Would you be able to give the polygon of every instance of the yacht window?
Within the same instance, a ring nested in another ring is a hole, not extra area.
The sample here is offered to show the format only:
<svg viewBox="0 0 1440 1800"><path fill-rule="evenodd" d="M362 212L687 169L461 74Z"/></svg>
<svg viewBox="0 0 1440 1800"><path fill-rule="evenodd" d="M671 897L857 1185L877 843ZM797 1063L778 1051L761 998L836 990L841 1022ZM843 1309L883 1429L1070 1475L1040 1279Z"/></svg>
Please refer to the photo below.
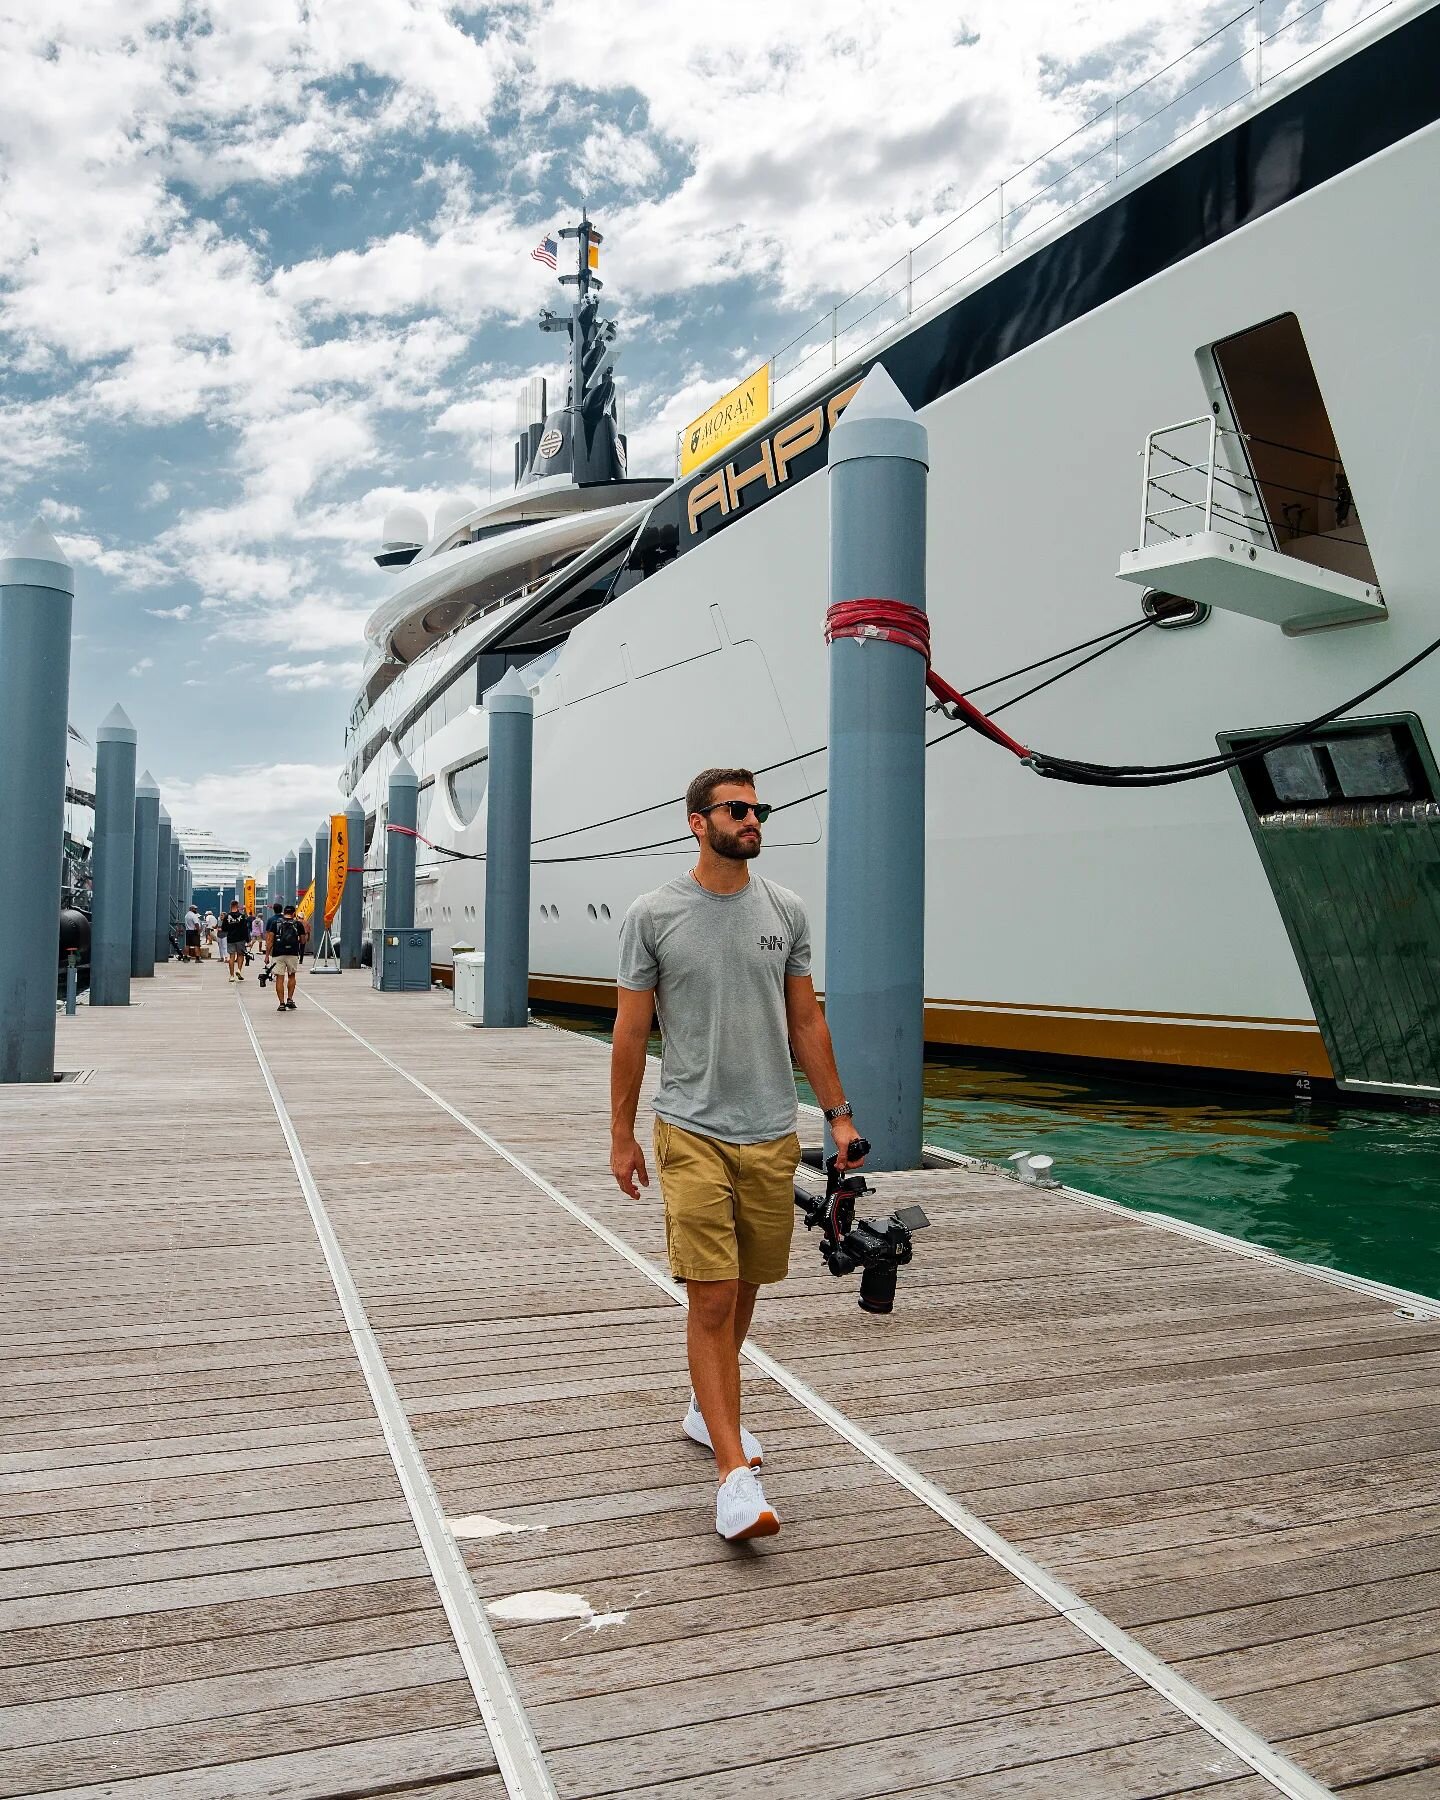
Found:
<svg viewBox="0 0 1440 1800"><path fill-rule="evenodd" d="M488 753L451 772L448 778L451 799L456 815L464 825L469 826L477 816L484 798L488 781Z"/></svg>
<svg viewBox="0 0 1440 1800"><path fill-rule="evenodd" d="M1258 511L1277 551L1371 584L1377 579L1361 519L1297 317L1290 312L1213 345L1213 354L1248 467L1250 492L1236 501L1247 513Z"/></svg>
<svg viewBox="0 0 1440 1800"><path fill-rule="evenodd" d="M428 824L436 793L434 777L431 777L420 786L417 797L417 816L416 831L422 835L428 835Z"/></svg>

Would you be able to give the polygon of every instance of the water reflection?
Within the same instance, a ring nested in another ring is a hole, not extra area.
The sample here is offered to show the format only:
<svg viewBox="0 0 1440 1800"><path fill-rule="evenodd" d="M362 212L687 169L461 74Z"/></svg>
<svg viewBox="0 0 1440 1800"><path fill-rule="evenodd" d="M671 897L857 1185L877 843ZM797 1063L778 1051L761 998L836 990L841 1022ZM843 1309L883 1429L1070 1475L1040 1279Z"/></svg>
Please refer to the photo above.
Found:
<svg viewBox="0 0 1440 1800"><path fill-rule="evenodd" d="M1060 1179L1129 1205L1162 1212L1266 1246L1283 1254L1440 1296L1440 1116L1285 1103L1089 1076L988 1066L947 1057L926 1062L925 1137L930 1142L999 1161L1020 1148L1053 1155ZM556 1024L608 1039L608 1024L571 1015L536 1014Z"/></svg>

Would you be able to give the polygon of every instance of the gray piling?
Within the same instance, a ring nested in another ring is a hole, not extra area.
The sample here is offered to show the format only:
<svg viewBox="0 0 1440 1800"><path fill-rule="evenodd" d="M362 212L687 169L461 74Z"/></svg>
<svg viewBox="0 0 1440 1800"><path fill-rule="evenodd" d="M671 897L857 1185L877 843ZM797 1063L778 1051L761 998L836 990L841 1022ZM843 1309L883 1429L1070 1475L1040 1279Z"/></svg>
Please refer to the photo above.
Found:
<svg viewBox="0 0 1440 1800"><path fill-rule="evenodd" d="M167 938L172 929L183 950L184 939L182 931L183 909L180 904L180 897L183 877L182 872L182 853L178 839L174 836L172 826L171 855L171 873L168 900L167 923Z"/></svg>
<svg viewBox="0 0 1440 1800"><path fill-rule="evenodd" d="M96 791L93 848L93 905L89 999L91 1005L129 1005L130 995L135 859L136 733L124 711L117 704L96 732Z"/></svg>
<svg viewBox="0 0 1440 1800"><path fill-rule="evenodd" d="M294 851L288 851L283 859L281 873L281 897L284 904L294 904L297 898L296 889L297 860Z"/></svg>
<svg viewBox="0 0 1440 1800"><path fill-rule="evenodd" d="M489 774L487 798L483 1024L487 1027L524 1027L528 1019L528 984L534 701L521 674L512 668L488 690L483 700L489 723Z"/></svg>
<svg viewBox="0 0 1440 1800"><path fill-rule="evenodd" d="M311 884L313 875L313 850L309 841L303 841L300 847L297 858L296 883L296 897L297 904Z"/></svg>
<svg viewBox="0 0 1440 1800"><path fill-rule="evenodd" d="M925 660L917 651L893 641L840 639L830 645L829 791L826 854L825 1007L841 1076L859 1128L874 1146L868 1166L882 1171L921 1166L924 1048ZM830 602L881 598L924 609L928 434L883 367L875 365L831 433L828 456Z"/></svg>
<svg viewBox="0 0 1440 1800"><path fill-rule="evenodd" d="M345 810L347 826L347 867L340 915L342 968L353 969L361 967L363 931L363 881L365 814L363 806L356 797L352 797Z"/></svg>
<svg viewBox="0 0 1440 1800"><path fill-rule="evenodd" d="M311 948L312 956L318 948L325 930L325 915L328 904L328 886L330 843L329 823L326 819L316 833L313 849L313 861L315 893L312 915Z"/></svg>
<svg viewBox="0 0 1440 1800"><path fill-rule="evenodd" d="M37 518L0 561L0 1083L54 1081L55 1009L64 831L70 659L74 585L73 570L44 524Z"/></svg>
<svg viewBox="0 0 1440 1800"><path fill-rule="evenodd" d="M154 951L156 964L167 963L170 957L169 928L171 893L171 870L172 824L168 810L162 802L158 810L156 899L154 922Z"/></svg>
<svg viewBox="0 0 1440 1800"><path fill-rule="evenodd" d="M390 771L387 800L388 813L384 855L385 877L383 926L388 931L412 929L415 924L416 829L418 802L418 777L407 759L402 755ZM395 825L401 830L389 830Z"/></svg>
<svg viewBox="0 0 1440 1800"><path fill-rule="evenodd" d="M155 959L154 922L156 911L156 894L159 814L159 790L150 771L142 772L136 788L132 893L131 957L131 977L153 978Z"/></svg>

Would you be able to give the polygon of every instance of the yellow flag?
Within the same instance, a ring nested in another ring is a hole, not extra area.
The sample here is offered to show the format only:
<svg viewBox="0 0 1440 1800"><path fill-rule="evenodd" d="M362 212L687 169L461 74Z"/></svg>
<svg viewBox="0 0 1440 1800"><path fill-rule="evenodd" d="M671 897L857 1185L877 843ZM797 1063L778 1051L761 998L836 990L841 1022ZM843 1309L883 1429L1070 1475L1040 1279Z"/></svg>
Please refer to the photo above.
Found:
<svg viewBox="0 0 1440 1800"><path fill-rule="evenodd" d="M330 815L330 853L327 894L324 924L327 929L331 925L341 905L348 867L348 830L346 813Z"/></svg>
<svg viewBox="0 0 1440 1800"><path fill-rule="evenodd" d="M256 878L252 876L245 876L243 880L243 909L248 915L253 915L255 910L256 890Z"/></svg>
<svg viewBox="0 0 1440 1800"><path fill-rule="evenodd" d="M588 247L588 267L592 270L598 269L600 262L600 247L592 242Z"/></svg>
<svg viewBox="0 0 1440 1800"><path fill-rule="evenodd" d="M314 886L313 881L304 891L296 906L297 916L306 922L307 926L311 923L314 906Z"/></svg>

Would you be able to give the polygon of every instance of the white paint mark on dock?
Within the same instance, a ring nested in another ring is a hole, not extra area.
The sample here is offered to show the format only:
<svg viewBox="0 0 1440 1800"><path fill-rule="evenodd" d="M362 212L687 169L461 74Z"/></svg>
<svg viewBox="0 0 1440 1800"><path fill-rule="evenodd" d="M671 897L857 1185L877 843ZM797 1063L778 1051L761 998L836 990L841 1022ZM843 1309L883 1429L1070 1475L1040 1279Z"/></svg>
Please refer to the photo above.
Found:
<svg viewBox="0 0 1440 1800"><path fill-rule="evenodd" d="M482 1515L470 1515L450 1520L450 1529L456 1540L469 1540L486 1539L512 1534L530 1532L542 1532L548 1528L543 1525L530 1525L505 1521Z"/></svg>
<svg viewBox="0 0 1440 1800"><path fill-rule="evenodd" d="M573 1618L581 1621L583 1629L597 1631L625 1624L629 1616L627 1611L597 1612L583 1596L571 1593L545 1590L530 1590L516 1593L488 1603L486 1610L493 1618L504 1623L544 1623Z"/></svg>

